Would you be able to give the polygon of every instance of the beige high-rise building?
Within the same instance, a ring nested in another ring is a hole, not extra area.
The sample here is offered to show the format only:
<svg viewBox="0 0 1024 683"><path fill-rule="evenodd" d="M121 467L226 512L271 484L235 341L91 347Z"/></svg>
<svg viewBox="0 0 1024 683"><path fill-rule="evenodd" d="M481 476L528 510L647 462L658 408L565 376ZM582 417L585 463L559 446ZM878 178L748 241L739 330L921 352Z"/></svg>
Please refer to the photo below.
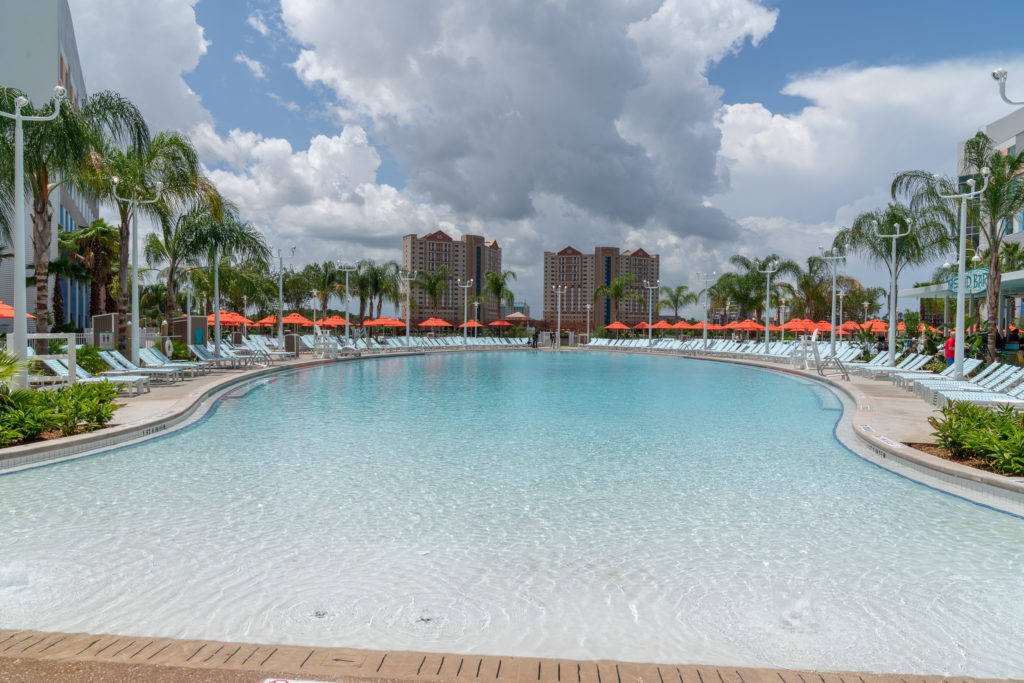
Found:
<svg viewBox="0 0 1024 683"><path fill-rule="evenodd" d="M656 283L660 276L659 256L650 254L642 249L622 251L615 247L596 247L593 254L584 254L570 245L560 252L544 252L543 321L554 325L558 318L558 299L554 287L565 288L561 303L561 327L584 330L587 322L586 304L591 303L590 322L592 330L617 320L631 326L648 319L647 297L651 295L643 286L644 282ZM599 286L608 285L616 278L632 273L636 279L630 289L643 297L643 301L623 300L614 302L606 298L594 300L594 292Z"/></svg>
<svg viewBox="0 0 1024 683"><path fill-rule="evenodd" d="M403 236L402 267L406 272L423 271L434 273L443 265L447 266L451 274L448 285L436 307L424 290L413 286L411 294L413 321L420 321L430 317L439 317L455 325L463 324L465 291L456 284L461 279L463 283L474 281L468 291L469 298L484 296L485 276L487 271L501 272L502 262L501 250L496 240L486 241L483 237L475 235L464 235L457 241L443 231L439 230L420 238L413 234ZM478 311L480 322L485 324L500 317L498 305L489 298L477 307L470 304L468 308L468 316L471 320ZM404 296L402 306L404 311Z"/></svg>

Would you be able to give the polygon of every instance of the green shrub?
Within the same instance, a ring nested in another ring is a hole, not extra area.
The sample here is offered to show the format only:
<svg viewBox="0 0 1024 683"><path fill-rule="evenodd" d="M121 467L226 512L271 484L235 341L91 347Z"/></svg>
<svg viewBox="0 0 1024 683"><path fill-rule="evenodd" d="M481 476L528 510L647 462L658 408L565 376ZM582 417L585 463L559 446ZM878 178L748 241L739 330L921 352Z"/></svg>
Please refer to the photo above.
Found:
<svg viewBox="0 0 1024 683"><path fill-rule="evenodd" d="M111 369L99 355L99 348L91 345L84 345L76 349L76 363L88 372L92 374L97 374Z"/></svg>
<svg viewBox="0 0 1024 683"><path fill-rule="evenodd" d="M28 391L6 392L0 398L0 446L8 446L37 437L40 433L56 429L66 436L81 431L89 431L109 424L116 408L114 402L119 390L117 385L109 383L78 384L53 391Z"/></svg>
<svg viewBox="0 0 1024 683"><path fill-rule="evenodd" d="M172 340L173 348L172 360L190 360L190 353L187 347L187 345L181 342Z"/></svg>
<svg viewBox="0 0 1024 683"><path fill-rule="evenodd" d="M1009 475L1024 476L1024 414L1019 413L1011 406L992 409L963 402L953 402L941 408L942 418L931 417L929 421L934 430L933 435L955 460L978 458L987 461L994 471Z"/></svg>

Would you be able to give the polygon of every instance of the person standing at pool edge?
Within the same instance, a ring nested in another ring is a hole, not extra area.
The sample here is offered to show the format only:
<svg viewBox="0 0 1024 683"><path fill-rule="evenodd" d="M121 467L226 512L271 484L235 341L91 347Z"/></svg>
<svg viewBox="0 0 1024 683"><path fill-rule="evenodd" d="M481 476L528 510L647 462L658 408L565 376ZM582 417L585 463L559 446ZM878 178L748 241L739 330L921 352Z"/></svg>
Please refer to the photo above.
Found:
<svg viewBox="0 0 1024 683"><path fill-rule="evenodd" d="M945 356L947 367L953 365L955 357L955 336L951 334L948 338L944 346L945 352Z"/></svg>

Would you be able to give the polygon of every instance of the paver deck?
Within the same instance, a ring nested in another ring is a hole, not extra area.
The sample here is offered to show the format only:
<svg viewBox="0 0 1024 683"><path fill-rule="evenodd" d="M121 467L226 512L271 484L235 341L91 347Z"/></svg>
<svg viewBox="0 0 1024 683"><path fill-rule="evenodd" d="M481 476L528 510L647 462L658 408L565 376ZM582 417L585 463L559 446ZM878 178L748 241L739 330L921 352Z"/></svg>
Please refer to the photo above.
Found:
<svg viewBox="0 0 1024 683"><path fill-rule="evenodd" d="M861 672L829 672L663 664L428 653L238 643L115 635L52 633L23 630L0 630L0 681L34 682L89 681L104 683L127 681L198 681L255 682L279 680L326 681L494 681L498 683L744 683L767 681L778 683L871 683L887 681L974 681L982 679L960 677L883 675ZM887 382L855 376L841 384L858 405L851 419L856 425L867 425L874 434L895 442L933 442L927 419L936 412L932 406ZM151 393L127 399L115 415L114 429L158 422L186 410L224 384L262 372L258 370L221 370L174 385L154 387ZM765 363L751 363L820 379L813 373ZM322 362L305 359L280 363L276 367L299 367Z"/></svg>

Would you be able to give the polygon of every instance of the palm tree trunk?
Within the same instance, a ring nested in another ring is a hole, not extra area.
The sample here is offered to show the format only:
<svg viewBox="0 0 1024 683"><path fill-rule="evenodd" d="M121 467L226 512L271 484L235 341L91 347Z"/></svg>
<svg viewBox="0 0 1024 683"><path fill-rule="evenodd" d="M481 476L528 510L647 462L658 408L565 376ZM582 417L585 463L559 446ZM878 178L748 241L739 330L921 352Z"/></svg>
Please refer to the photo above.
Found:
<svg viewBox="0 0 1024 683"><path fill-rule="evenodd" d="M122 351L127 350L129 321L127 314L129 285L128 278L130 231L130 219L127 210L120 208L119 242L118 290L115 311L118 315L117 344Z"/></svg>
<svg viewBox="0 0 1024 683"><path fill-rule="evenodd" d="M996 339L999 311L999 292L1001 281L1001 264L999 258L998 249L990 249L989 273L987 285L988 330L986 355L989 362L993 362L997 359L996 344Z"/></svg>
<svg viewBox="0 0 1024 683"><path fill-rule="evenodd" d="M173 259L169 259L168 266L168 272L166 285L165 308L165 316L169 322L177 311L176 286L176 279L174 275L174 269L175 263Z"/></svg>
<svg viewBox="0 0 1024 683"><path fill-rule="evenodd" d="M36 286L36 333L45 333L49 331L48 315L49 307L49 252L51 241L50 223L47 216L47 208L45 204L34 208L32 219L33 223L33 249Z"/></svg>
<svg viewBox="0 0 1024 683"><path fill-rule="evenodd" d="M105 290L105 281L104 274L100 268L95 266L90 271L92 277L89 284L90 290L90 295L89 310L91 315L97 315L104 311L104 298L102 295Z"/></svg>
<svg viewBox="0 0 1024 683"><path fill-rule="evenodd" d="M60 325L64 323L64 303L62 289L62 278L58 275L55 279L53 302L53 306L54 320L56 325Z"/></svg>

